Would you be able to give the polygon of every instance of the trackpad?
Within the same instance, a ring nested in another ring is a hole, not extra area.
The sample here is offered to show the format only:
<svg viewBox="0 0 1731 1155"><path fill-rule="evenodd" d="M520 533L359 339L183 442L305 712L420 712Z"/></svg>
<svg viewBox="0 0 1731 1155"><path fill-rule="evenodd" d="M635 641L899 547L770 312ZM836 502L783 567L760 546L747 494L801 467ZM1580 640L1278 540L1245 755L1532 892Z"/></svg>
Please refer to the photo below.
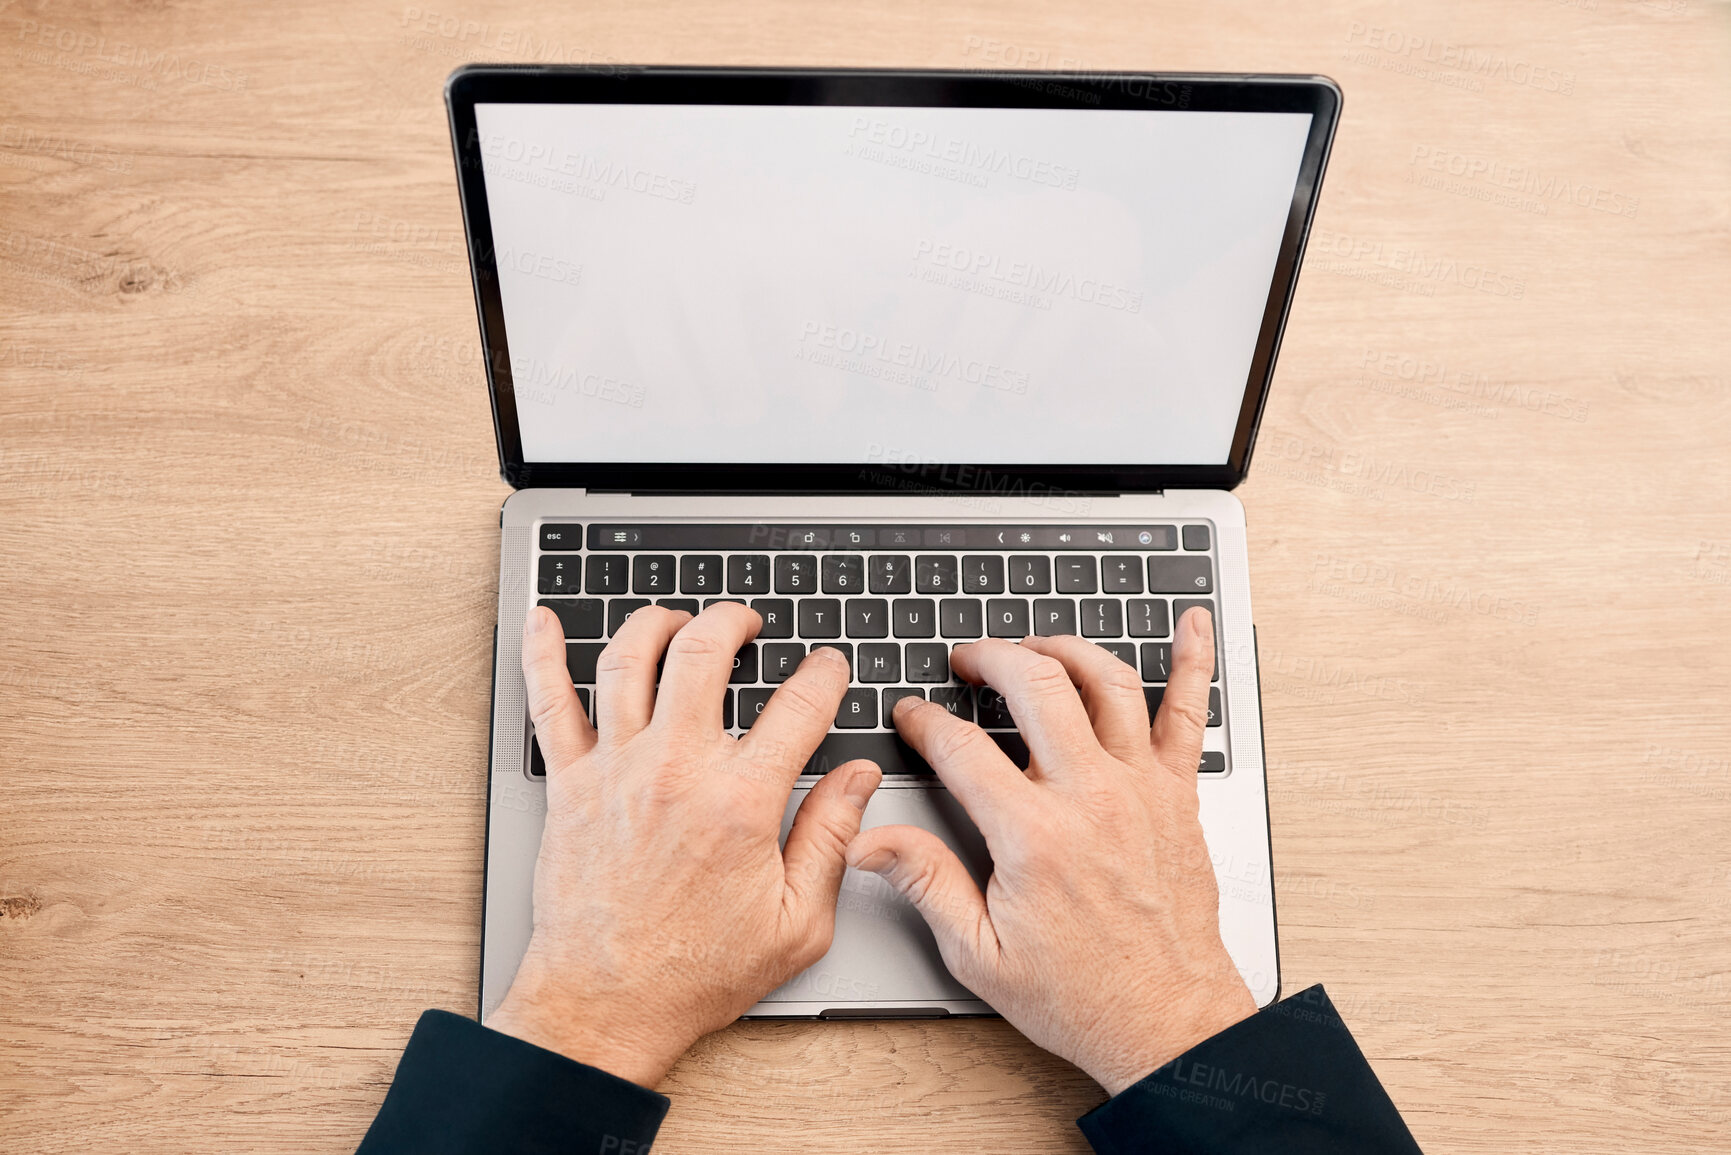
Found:
<svg viewBox="0 0 1731 1155"><path fill-rule="evenodd" d="M842 1007L850 1003L917 1004L941 1000L970 1000L976 997L947 973L923 916L878 876L849 868L844 878L838 900L835 936L830 951L817 964L765 997L764 1003L795 1003ZM909 787L881 787L868 805L862 829L905 823L933 831L956 852L982 890L992 867L982 836L947 790L933 786ZM781 826L783 840L808 789L799 788L792 795Z"/></svg>

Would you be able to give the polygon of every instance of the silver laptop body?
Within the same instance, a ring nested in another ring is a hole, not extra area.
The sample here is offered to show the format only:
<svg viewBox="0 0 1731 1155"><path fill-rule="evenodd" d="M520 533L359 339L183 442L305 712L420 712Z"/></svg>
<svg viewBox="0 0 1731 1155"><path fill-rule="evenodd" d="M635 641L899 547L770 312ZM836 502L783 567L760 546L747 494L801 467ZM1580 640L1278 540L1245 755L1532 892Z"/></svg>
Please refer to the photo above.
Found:
<svg viewBox="0 0 1731 1155"><path fill-rule="evenodd" d="M489 67L459 69L446 88L504 477L518 489L502 507L480 1009L483 1022L506 993L532 931L531 885L545 808L544 772L526 713L519 640L528 609L550 603L565 621L574 680L634 605L734 597L759 605L773 625L745 659L727 709L736 734L775 686L774 668L808 644L843 644L855 663L855 693L808 771L864 753L887 770L863 824L920 824L952 845L983 885L992 867L981 838L943 786L882 722L894 693L918 691L981 723L1011 757L1027 758L999 704L931 668L949 646L978 636L1081 632L1140 669L1155 704L1177 616L1197 602L1216 613L1218 668L1199 779L1204 830L1218 872L1222 937L1260 1006L1278 997L1279 974L1256 651L1243 506L1229 491L1246 470L1338 113L1339 90L1320 77ZM921 916L874 875L847 872L829 954L752 1009L757 1017L890 1017L993 1014L947 973ZM843 203L857 185L865 199L829 221L799 219L807 207ZM1166 211L1141 218L1119 209L1145 189ZM815 777L806 775L788 800L785 827ZM722 292L715 271L748 283Z"/></svg>

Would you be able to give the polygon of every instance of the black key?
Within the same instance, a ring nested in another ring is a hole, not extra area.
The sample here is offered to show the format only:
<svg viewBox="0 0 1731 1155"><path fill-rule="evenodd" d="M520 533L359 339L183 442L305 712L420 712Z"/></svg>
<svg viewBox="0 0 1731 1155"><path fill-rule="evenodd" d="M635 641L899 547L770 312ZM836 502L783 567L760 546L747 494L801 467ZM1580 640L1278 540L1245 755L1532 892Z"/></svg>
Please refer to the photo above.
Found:
<svg viewBox="0 0 1731 1155"><path fill-rule="evenodd" d="M1174 625L1181 619L1185 611L1192 607L1197 606L1204 607L1215 621L1216 657L1211 681L1218 682L1223 661L1223 641L1220 635L1213 599L1174 599L1172 606L1172 613Z"/></svg>
<svg viewBox="0 0 1731 1155"><path fill-rule="evenodd" d="M915 683L944 683L950 680L949 647L942 643L909 643L906 647L906 680Z"/></svg>
<svg viewBox="0 0 1731 1155"><path fill-rule="evenodd" d="M1145 685L1143 690L1149 717L1151 721L1156 717L1166 689L1164 684L1157 685Z"/></svg>
<svg viewBox="0 0 1731 1155"><path fill-rule="evenodd" d="M1204 751L1201 756L1199 774L1224 774L1226 770L1225 756L1223 752L1215 751Z"/></svg>
<svg viewBox="0 0 1731 1155"><path fill-rule="evenodd" d="M917 775L931 776L932 770L924 759L893 732L844 732L830 733L822 740L802 771L805 775L821 775L850 761L863 758L875 762L884 774Z"/></svg>
<svg viewBox="0 0 1731 1155"><path fill-rule="evenodd" d="M1150 643L1144 642L1140 646L1142 678L1146 682L1156 682L1163 683L1168 681L1171 662L1171 646L1167 643Z"/></svg>
<svg viewBox="0 0 1731 1155"><path fill-rule="evenodd" d="M593 723L592 697L590 689L586 687L578 687L576 691L583 712Z"/></svg>
<svg viewBox="0 0 1731 1155"><path fill-rule="evenodd" d="M723 729L731 729L734 725L734 692L730 689L723 692Z"/></svg>
<svg viewBox="0 0 1731 1155"><path fill-rule="evenodd" d="M1182 527L1182 534L1183 548L1188 551L1207 551L1210 547L1210 530L1208 525L1186 525Z"/></svg>
<svg viewBox="0 0 1731 1155"><path fill-rule="evenodd" d="M936 686L930 691L929 700L943 707L954 715L967 721L972 721L974 717L972 686Z"/></svg>
<svg viewBox="0 0 1731 1155"><path fill-rule="evenodd" d="M802 771L806 775L821 775L850 761L865 759L876 763L885 775L906 775L931 776L933 772L929 764L894 732L869 732L847 731L831 733L824 738ZM1030 760L1026 744L1014 733L992 734L993 740L1018 767L1025 770ZM885 700L899 691L885 690ZM887 705L884 715L887 721L890 715Z"/></svg>
<svg viewBox="0 0 1731 1155"><path fill-rule="evenodd" d="M1171 632L1168 604L1164 599L1131 599L1128 603L1128 632L1130 637L1168 637Z"/></svg>
<svg viewBox="0 0 1731 1155"><path fill-rule="evenodd" d="M810 594L817 591L817 567L815 555L782 555L775 558L776 593Z"/></svg>
<svg viewBox="0 0 1731 1155"><path fill-rule="evenodd" d="M1056 562L1056 578L1058 593L1093 593L1097 591L1097 576L1095 559L1091 555L1061 555Z"/></svg>
<svg viewBox="0 0 1731 1155"><path fill-rule="evenodd" d="M563 627L564 636L568 639L599 638L603 636L605 621L604 603L598 599L542 599L538 605L550 607L559 618Z"/></svg>
<svg viewBox="0 0 1731 1155"><path fill-rule="evenodd" d="M1005 570L1003 558L993 555L980 556L966 556L962 558L962 591L970 594L1002 594L1005 590Z"/></svg>
<svg viewBox="0 0 1731 1155"><path fill-rule="evenodd" d="M700 612L699 599L691 598L661 598L656 600L656 605L673 610L682 610L695 616Z"/></svg>
<svg viewBox="0 0 1731 1155"><path fill-rule="evenodd" d="M1050 592L1051 566L1050 558L1042 556L1012 556L1009 560L1009 591L1018 594L1041 594Z"/></svg>
<svg viewBox="0 0 1731 1155"><path fill-rule="evenodd" d="M759 640L790 638L794 636L794 602L789 599L764 599L753 599L749 607L758 612L763 619L764 624L758 635Z"/></svg>
<svg viewBox="0 0 1731 1155"><path fill-rule="evenodd" d="M1044 598L1033 600L1035 635L1045 636L1072 635L1076 633L1076 600L1065 598Z"/></svg>
<svg viewBox="0 0 1731 1155"><path fill-rule="evenodd" d="M847 691L837 710L835 726L839 729L874 729L878 723L878 691L873 688L855 688Z"/></svg>
<svg viewBox="0 0 1731 1155"><path fill-rule="evenodd" d="M941 633L944 638L979 638L982 633L982 603L976 599L945 599L939 603L939 617Z"/></svg>
<svg viewBox="0 0 1731 1155"><path fill-rule="evenodd" d="M1168 687L1164 684L1144 685L1144 693L1150 719L1155 717ZM1223 719L1220 696L1218 687L1211 687L1209 693L1208 714L1207 727L1213 727L1223 725ZM1203 758L1206 765L1206 753Z"/></svg>
<svg viewBox="0 0 1731 1155"><path fill-rule="evenodd" d="M992 637L1020 639L1029 635L1029 607L1026 599L991 599L986 602L988 634Z"/></svg>
<svg viewBox="0 0 1731 1155"><path fill-rule="evenodd" d="M546 774L544 759L543 755L538 744L538 739L532 735L529 760L529 774L533 777L544 778Z"/></svg>
<svg viewBox="0 0 1731 1155"><path fill-rule="evenodd" d="M840 601L836 599L805 599L798 604L799 631L802 638L840 638L842 631L842 614Z"/></svg>
<svg viewBox="0 0 1731 1155"><path fill-rule="evenodd" d="M1136 644L1123 642L1102 642L1097 644L1103 649L1108 651L1135 670L1138 664Z"/></svg>
<svg viewBox="0 0 1731 1155"><path fill-rule="evenodd" d="M1019 733L1007 733L1000 732L989 735L1008 758L1021 770L1027 770L1031 760L1029 748Z"/></svg>
<svg viewBox="0 0 1731 1155"><path fill-rule="evenodd" d="M1186 610L1199 606L1207 610L1211 617L1215 615L1213 599L1175 599L1172 604L1174 624L1181 619Z"/></svg>
<svg viewBox="0 0 1731 1155"><path fill-rule="evenodd" d="M546 523L542 525L540 535L540 548L544 551L577 551L583 549L583 527L579 524Z"/></svg>
<svg viewBox="0 0 1731 1155"><path fill-rule="evenodd" d="M1015 729L1015 724L1007 702L997 691L989 687L981 686L978 691L978 724L984 729Z"/></svg>
<svg viewBox="0 0 1731 1155"><path fill-rule="evenodd" d="M784 681L794 673L805 656L806 648L802 643L769 643L762 646L762 678L766 683L778 684Z"/></svg>
<svg viewBox="0 0 1731 1155"><path fill-rule="evenodd" d="M595 555L588 559L585 592L592 594L615 594L627 592L628 587L628 558L623 555Z"/></svg>
<svg viewBox="0 0 1731 1155"><path fill-rule="evenodd" d="M687 555L680 559L680 592L687 594L715 594L723 591L723 563L721 557L714 555Z"/></svg>
<svg viewBox="0 0 1731 1155"><path fill-rule="evenodd" d="M608 637L615 635L631 613L638 609L650 604L649 600L644 598L613 598L608 603Z"/></svg>
<svg viewBox="0 0 1731 1155"><path fill-rule="evenodd" d="M729 680L730 684L749 684L758 681L758 646L756 642L744 645L736 654L733 660L733 669Z"/></svg>
<svg viewBox="0 0 1731 1155"><path fill-rule="evenodd" d="M832 648L842 653L847 659L849 670L849 681L854 680L854 644L843 642L820 642L810 647L814 652L821 648Z"/></svg>
<svg viewBox="0 0 1731 1155"><path fill-rule="evenodd" d="M931 599L897 599L893 605L893 624L894 636L901 638L930 638L936 636L936 605Z"/></svg>
<svg viewBox="0 0 1731 1155"><path fill-rule="evenodd" d="M920 555L915 560L916 591L920 593L955 594L959 589L959 578L956 558L952 556L930 555Z"/></svg>
<svg viewBox="0 0 1731 1155"><path fill-rule="evenodd" d="M900 699L909 697L925 700L925 689L914 687L885 688L881 693L882 701L882 721L884 726L893 726L894 707Z"/></svg>
<svg viewBox="0 0 1731 1155"><path fill-rule="evenodd" d="M596 680L596 671L598 659L605 646L600 643L591 643L579 642L567 644L567 664L573 683L580 684L593 684Z"/></svg>
<svg viewBox="0 0 1731 1155"><path fill-rule="evenodd" d="M738 725L743 729L749 729L754 724L773 694L773 689L767 688L755 687L739 689L738 694Z"/></svg>
<svg viewBox="0 0 1731 1155"><path fill-rule="evenodd" d="M848 600L845 604L845 620L847 636L854 638L883 638L889 635L890 615L889 603L883 599L857 598Z"/></svg>
<svg viewBox="0 0 1731 1155"><path fill-rule="evenodd" d="M1143 592L1143 563L1139 557L1132 555L1108 555L1101 559L1101 588L1104 593L1129 593L1138 594Z"/></svg>
<svg viewBox="0 0 1731 1155"><path fill-rule="evenodd" d="M906 555L875 555L869 559L869 589L872 594L904 594L912 592L911 559Z"/></svg>
<svg viewBox="0 0 1731 1155"><path fill-rule="evenodd" d="M1149 593L1171 593L1204 594L1213 592L1211 560L1207 557L1192 557L1179 555L1170 557L1151 557L1147 560Z"/></svg>
<svg viewBox="0 0 1731 1155"><path fill-rule="evenodd" d="M1118 599L1083 599L1081 603L1081 635L1090 638L1116 638L1123 634L1123 605Z"/></svg>
<svg viewBox="0 0 1731 1155"><path fill-rule="evenodd" d="M538 589L541 594L570 594L579 592L580 586L581 559L577 557L553 556L543 556L539 561Z"/></svg>
<svg viewBox="0 0 1731 1155"><path fill-rule="evenodd" d="M859 681L866 683L893 683L902 681L901 664L901 648L898 643L865 643L860 645L858 655Z"/></svg>
<svg viewBox="0 0 1731 1155"><path fill-rule="evenodd" d="M639 594L672 594L677 592L675 585L676 559L670 555L639 555L633 561L633 592Z"/></svg>
<svg viewBox="0 0 1731 1155"><path fill-rule="evenodd" d="M864 558L858 555L840 554L829 554L821 558L822 584L823 592L835 594L856 594L864 592Z"/></svg>
<svg viewBox="0 0 1731 1155"><path fill-rule="evenodd" d="M745 599L733 597L712 597L703 599L702 605L704 609L719 603L729 603L745 605L746 603ZM682 600L684 599L666 599L666 601Z"/></svg>
<svg viewBox="0 0 1731 1155"><path fill-rule="evenodd" d="M728 581L728 591L735 594L770 593L770 563L767 555L733 555L727 561Z"/></svg>

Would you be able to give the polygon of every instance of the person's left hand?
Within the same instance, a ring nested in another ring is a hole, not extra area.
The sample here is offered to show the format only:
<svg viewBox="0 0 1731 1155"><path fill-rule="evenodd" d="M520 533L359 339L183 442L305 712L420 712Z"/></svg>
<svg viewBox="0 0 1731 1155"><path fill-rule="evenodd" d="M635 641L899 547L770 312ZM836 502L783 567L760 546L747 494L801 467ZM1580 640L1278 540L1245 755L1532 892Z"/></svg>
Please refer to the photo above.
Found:
<svg viewBox="0 0 1731 1155"><path fill-rule="evenodd" d="M722 730L722 703L735 653L761 629L761 617L743 605L723 601L697 616L654 606L634 611L600 657L595 690L599 738L585 716L568 675L562 629L551 610L535 607L526 621L523 652L529 707L547 769L547 814L534 883L534 932L518 975L486 1025L651 1088L696 1039L729 1023L769 992L820 959L830 946L845 853L882 774L870 762L854 761L830 771L803 801L783 849L777 842L787 799L802 767L831 726L848 683L848 662L836 649L815 649L773 696L749 732L737 740ZM667 655L657 690L657 663Z"/></svg>

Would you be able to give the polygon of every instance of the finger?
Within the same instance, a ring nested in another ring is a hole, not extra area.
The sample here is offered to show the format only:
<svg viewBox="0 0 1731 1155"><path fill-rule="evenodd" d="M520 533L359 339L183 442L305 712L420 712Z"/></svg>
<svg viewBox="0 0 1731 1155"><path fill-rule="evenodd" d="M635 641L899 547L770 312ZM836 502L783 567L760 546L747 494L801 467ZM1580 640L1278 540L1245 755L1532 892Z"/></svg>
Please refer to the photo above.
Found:
<svg viewBox="0 0 1731 1155"><path fill-rule="evenodd" d="M1101 646L1073 635L1027 638L1021 644L1026 648L1051 657L1061 663L1079 692L1097 740L1110 754L1132 765L1147 766L1151 756L1147 704L1138 672Z"/></svg>
<svg viewBox="0 0 1731 1155"><path fill-rule="evenodd" d="M1166 766L1186 779L1193 781L1200 759L1208 716L1208 704L1215 652L1212 616L1203 607L1192 607L1181 618L1176 629L1172 665L1165 693L1153 723L1151 736L1156 757Z"/></svg>
<svg viewBox="0 0 1731 1155"><path fill-rule="evenodd" d="M762 617L742 604L722 601L711 606L681 627L668 644L653 715L659 727L694 725L703 736L716 736L721 732L724 697L739 650L756 636L762 625Z"/></svg>
<svg viewBox="0 0 1731 1155"><path fill-rule="evenodd" d="M872 828L854 839L847 852L847 865L877 874L919 910L933 932L945 964L963 984L978 989L980 976L988 976L997 968L1000 945L983 894L957 856L936 834L915 826L895 825Z"/></svg>
<svg viewBox="0 0 1731 1155"><path fill-rule="evenodd" d="M521 652L529 712L549 775L577 760L595 746L596 737L574 688L567 662L563 628L551 608L533 606L526 619Z"/></svg>
<svg viewBox="0 0 1731 1155"><path fill-rule="evenodd" d="M892 718L899 733L931 766L986 838L989 849L995 837L1032 798L1034 788L1023 773L979 727L954 716L941 705L909 697L898 701Z"/></svg>
<svg viewBox="0 0 1731 1155"><path fill-rule="evenodd" d="M597 659L596 709L597 727L609 743L624 742L650 724L656 693L657 666L672 637L691 617L690 613L649 605L632 612Z"/></svg>
<svg viewBox="0 0 1731 1155"><path fill-rule="evenodd" d="M832 726L849 682L849 664L843 653L830 647L821 647L808 653L794 674L777 688L752 727L741 737L742 754L756 765L781 771L789 788Z"/></svg>
<svg viewBox="0 0 1731 1155"><path fill-rule="evenodd" d="M1058 775L1075 762L1078 752L1101 748L1067 670L1057 661L1024 645L992 639L957 647L951 655L951 668L967 681L988 684L1003 696L1022 736L1027 743L1039 775Z"/></svg>
<svg viewBox="0 0 1731 1155"><path fill-rule="evenodd" d="M867 760L854 760L828 772L807 795L797 811L783 849L786 885L790 895L796 940L805 945L813 962L827 951L833 935L835 906L846 867L847 844L858 834L866 805L883 777L878 767Z"/></svg>

